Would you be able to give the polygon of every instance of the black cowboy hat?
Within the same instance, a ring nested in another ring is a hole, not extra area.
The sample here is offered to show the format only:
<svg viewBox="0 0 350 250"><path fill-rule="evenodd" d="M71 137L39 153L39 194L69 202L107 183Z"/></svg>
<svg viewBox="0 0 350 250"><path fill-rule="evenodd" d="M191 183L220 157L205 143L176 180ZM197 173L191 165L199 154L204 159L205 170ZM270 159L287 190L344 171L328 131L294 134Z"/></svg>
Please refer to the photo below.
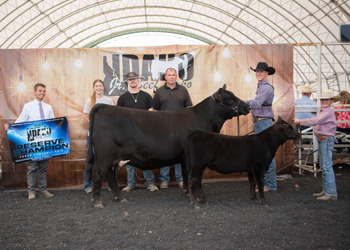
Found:
<svg viewBox="0 0 350 250"><path fill-rule="evenodd" d="M251 67L249 68L255 72L257 71L255 70L263 70L268 72L268 75L273 75L275 73L275 69L273 67L269 67L267 63L265 62L259 62L257 65L256 69L254 69Z"/></svg>
<svg viewBox="0 0 350 250"><path fill-rule="evenodd" d="M139 78L139 75L134 72L131 72L126 75L126 80L137 78Z"/></svg>

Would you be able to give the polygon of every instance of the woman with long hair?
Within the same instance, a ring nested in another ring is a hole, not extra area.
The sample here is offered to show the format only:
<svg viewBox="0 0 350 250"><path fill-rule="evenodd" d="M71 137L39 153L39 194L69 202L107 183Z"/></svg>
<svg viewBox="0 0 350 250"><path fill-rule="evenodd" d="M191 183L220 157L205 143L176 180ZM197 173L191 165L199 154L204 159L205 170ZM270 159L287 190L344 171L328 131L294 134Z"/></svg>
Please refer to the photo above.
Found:
<svg viewBox="0 0 350 250"><path fill-rule="evenodd" d="M91 97L91 98L87 99L85 104L83 113L83 117L85 121L89 122L89 114L93 106L98 103L102 103L112 105L114 105L113 100L103 94L104 90L104 84L101 79L96 79L93 83L93 88L94 92ZM92 189L92 180L86 178L86 173L87 169L85 165L84 174L84 190L86 193L90 193ZM88 133L87 140L88 146L89 148L89 131Z"/></svg>

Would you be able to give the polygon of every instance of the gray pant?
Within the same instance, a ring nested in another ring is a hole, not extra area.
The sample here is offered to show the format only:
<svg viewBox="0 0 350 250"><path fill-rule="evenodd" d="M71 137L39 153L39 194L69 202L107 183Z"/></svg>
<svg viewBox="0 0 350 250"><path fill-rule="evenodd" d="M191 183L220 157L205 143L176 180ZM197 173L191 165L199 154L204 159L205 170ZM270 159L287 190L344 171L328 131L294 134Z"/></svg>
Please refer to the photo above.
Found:
<svg viewBox="0 0 350 250"><path fill-rule="evenodd" d="M28 162L27 180L28 184L28 194L34 194L36 193L36 189L35 185L36 181L36 174L38 177L39 194L44 194L42 193L48 192L47 189L47 176L46 174L48 166L49 160L45 160L41 161L32 161Z"/></svg>

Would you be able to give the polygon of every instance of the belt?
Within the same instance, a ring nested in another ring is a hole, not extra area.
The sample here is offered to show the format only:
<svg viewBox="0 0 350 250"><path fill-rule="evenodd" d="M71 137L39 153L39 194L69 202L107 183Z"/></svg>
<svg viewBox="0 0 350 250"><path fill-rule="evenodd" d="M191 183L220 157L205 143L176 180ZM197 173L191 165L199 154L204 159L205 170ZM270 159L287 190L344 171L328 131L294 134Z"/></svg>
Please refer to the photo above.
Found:
<svg viewBox="0 0 350 250"><path fill-rule="evenodd" d="M274 119L270 117L266 117L268 118L255 118L253 121L253 123L257 123L256 122L261 120L272 119L274 122Z"/></svg>
<svg viewBox="0 0 350 250"><path fill-rule="evenodd" d="M324 140L329 137L333 137L332 136L326 135L322 136L321 136L316 139L319 141L320 141Z"/></svg>

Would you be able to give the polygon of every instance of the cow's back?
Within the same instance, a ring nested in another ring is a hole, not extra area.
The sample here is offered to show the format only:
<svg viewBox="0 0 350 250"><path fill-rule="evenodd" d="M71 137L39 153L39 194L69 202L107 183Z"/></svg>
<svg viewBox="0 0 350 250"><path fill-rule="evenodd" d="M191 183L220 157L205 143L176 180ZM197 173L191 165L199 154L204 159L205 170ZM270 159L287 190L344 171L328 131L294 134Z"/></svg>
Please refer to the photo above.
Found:
<svg viewBox="0 0 350 250"><path fill-rule="evenodd" d="M237 172L251 172L254 166L258 166L260 162L268 161L274 157L262 146L264 138L260 136L254 135L242 137L243 136L231 136L202 131L192 131L188 139L186 151L187 156L191 164L188 164L188 167L192 166L197 167L207 167L222 174L227 174Z"/></svg>

